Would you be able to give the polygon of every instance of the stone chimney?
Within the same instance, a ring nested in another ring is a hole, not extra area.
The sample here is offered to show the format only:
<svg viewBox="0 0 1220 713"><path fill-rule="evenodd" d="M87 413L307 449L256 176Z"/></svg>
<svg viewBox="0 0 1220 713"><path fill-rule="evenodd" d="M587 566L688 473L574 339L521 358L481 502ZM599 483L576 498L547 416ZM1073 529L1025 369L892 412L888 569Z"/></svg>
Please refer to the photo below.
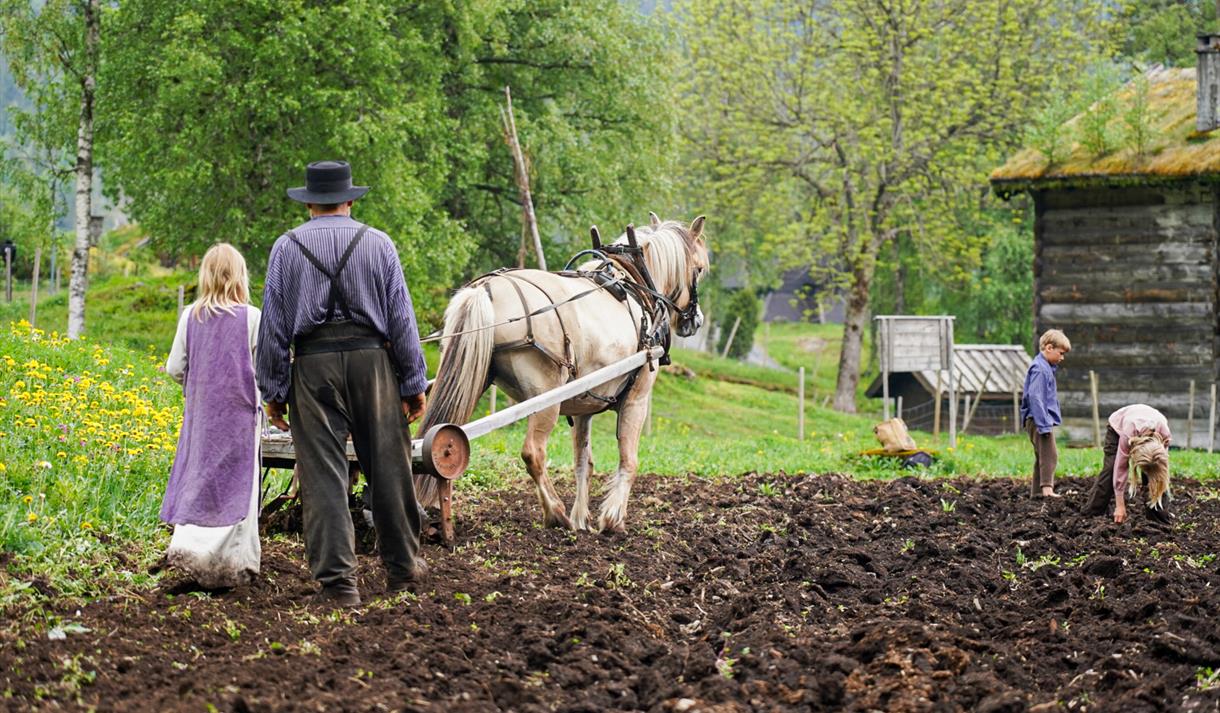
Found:
<svg viewBox="0 0 1220 713"><path fill-rule="evenodd" d="M1220 33L1199 33L1196 50L1197 58L1197 111L1196 128L1198 132L1207 132L1220 127Z"/></svg>

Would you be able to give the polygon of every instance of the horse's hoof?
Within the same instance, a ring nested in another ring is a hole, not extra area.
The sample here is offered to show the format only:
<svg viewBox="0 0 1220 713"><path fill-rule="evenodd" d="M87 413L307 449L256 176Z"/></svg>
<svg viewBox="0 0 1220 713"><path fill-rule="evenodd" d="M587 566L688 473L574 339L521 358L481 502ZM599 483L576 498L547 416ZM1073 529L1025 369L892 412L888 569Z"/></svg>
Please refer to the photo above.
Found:
<svg viewBox="0 0 1220 713"><path fill-rule="evenodd" d="M610 524L603 522L600 529L601 534L608 535L618 535L626 533L625 525L621 523Z"/></svg>
<svg viewBox="0 0 1220 713"><path fill-rule="evenodd" d="M545 519L545 526L552 528L569 529L574 529L572 523L566 515L557 513L553 513Z"/></svg>

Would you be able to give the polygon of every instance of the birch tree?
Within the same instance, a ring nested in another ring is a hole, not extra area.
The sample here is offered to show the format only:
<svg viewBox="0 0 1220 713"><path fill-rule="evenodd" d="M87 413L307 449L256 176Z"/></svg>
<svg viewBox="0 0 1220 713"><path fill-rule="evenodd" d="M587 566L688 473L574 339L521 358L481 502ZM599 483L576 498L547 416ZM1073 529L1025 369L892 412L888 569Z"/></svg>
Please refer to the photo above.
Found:
<svg viewBox="0 0 1220 713"><path fill-rule="evenodd" d="M16 82L34 103L33 112L17 123L18 141L31 141L49 152L61 147L73 155L72 168L75 185L75 233L69 289L68 336L77 339L84 331L90 240L90 218L92 211L94 106L96 98L101 36L101 0L49 0L43 3L32 3L27 0L3 0L0 4L0 43L9 61ZM75 150L66 149L73 143L73 133Z"/></svg>
<svg viewBox="0 0 1220 713"><path fill-rule="evenodd" d="M682 125L694 178L689 190L712 200L706 212L723 217L749 254L779 256L789 264L806 265L824 281L839 285L846 295L846 313L834 408L854 413L864 334L870 318L870 294L880 254L902 232L925 257L925 270L948 269L957 254L978 249L954 221L964 203L977 202L990 170L999 164L1054 76L1085 66L1088 55L1098 51L1100 0L1048 3L1038 0L689 0L679 11L687 45L686 112Z"/></svg>

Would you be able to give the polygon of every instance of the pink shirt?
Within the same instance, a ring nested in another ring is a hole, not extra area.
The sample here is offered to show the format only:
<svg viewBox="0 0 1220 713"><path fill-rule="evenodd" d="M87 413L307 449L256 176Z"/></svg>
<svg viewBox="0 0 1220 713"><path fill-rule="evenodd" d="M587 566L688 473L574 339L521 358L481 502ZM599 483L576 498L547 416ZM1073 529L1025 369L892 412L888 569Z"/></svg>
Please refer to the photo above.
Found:
<svg viewBox="0 0 1220 713"><path fill-rule="evenodd" d="M1112 413L1108 420L1109 426L1115 430L1119 436L1117 453L1113 474L1113 485L1116 495L1123 496L1128 482L1129 462L1129 439L1134 436L1156 432L1161 435L1167 447L1171 438L1167 420L1164 415L1153 407L1143 404L1134 404L1122 408Z"/></svg>

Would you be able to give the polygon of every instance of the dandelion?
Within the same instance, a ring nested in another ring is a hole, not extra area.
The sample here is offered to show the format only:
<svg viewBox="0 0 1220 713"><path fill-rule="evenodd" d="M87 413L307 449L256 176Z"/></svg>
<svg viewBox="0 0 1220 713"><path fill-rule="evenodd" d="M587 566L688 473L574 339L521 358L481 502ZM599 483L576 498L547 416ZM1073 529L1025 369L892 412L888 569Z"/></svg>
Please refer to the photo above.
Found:
<svg viewBox="0 0 1220 713"><path fill-rule="evenodd" d="M60 451L56 453L57 458L63 459L61 458L66 458L67 454L67 453L63 451Z"/></svg>
<svg viewBox="0 0 1220 713"><path fill-rule="evenodd" d="M87 521L83 521L80 526L82 530L92 530L93 526L91 522Z"/></svg>
<svg viewBox="0 0 1220 713"><path fill-rule="evenodd" d="M34 498L30 495L26 495L23 499L23 503L27 505L31 504Z"/></svg>
<svg viewBox="0 0 1220 713"><path fill-rule="evenodd" d="M32 524L32 523L36 522L38 518L37 514L31 511L27 515L27 522Z"/></svg>

